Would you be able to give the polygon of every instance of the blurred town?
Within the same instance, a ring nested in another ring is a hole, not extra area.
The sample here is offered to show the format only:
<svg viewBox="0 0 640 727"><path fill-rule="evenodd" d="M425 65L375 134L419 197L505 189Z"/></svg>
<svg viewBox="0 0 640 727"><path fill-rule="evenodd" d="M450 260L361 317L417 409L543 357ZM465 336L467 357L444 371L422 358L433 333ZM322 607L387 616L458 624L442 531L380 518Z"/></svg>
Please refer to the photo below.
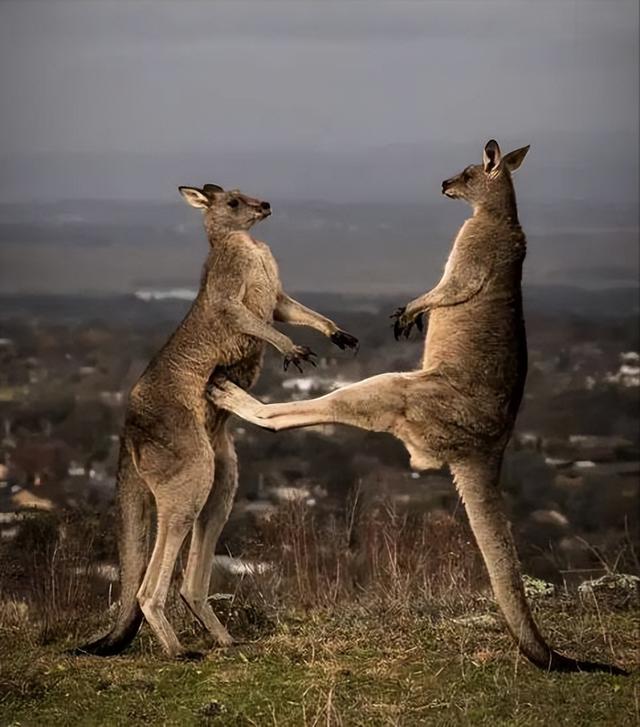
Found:
<svg viewBox="0 0 640 727"><path fill-rule="evenodd" d="M590 292L576 289L537 288L526 291L530 365L525 398L503 470L503 486L527 572L556 582L622 565L637 570L640 443L639 419L640 371L637 289ZM4 296L0 302L0 539L9 547L27 508L106 510L113 502L120 429L128 390L188 308L189 291L141 291L135 295L100 297ZM381 501L399 510L459 512L460 502L447 472L411 473L405 448L390 436L328 426L273 435L234 419L232 423L239 453L240 487L235 507L218 552L234 555L242 539L283 501L298 500L322 513L340 511L357 491L360 503L371 508ZM395 342L388 315L403 299L313 294L299 297L361 338L358 356L337 350L315 332L293 327L289 332L296 342L309 345L320 355L317 369L283 373L281 358L269 350L256 394L266 402L315 396L378 372L414 369L421 355L422 339Z"/></svg>

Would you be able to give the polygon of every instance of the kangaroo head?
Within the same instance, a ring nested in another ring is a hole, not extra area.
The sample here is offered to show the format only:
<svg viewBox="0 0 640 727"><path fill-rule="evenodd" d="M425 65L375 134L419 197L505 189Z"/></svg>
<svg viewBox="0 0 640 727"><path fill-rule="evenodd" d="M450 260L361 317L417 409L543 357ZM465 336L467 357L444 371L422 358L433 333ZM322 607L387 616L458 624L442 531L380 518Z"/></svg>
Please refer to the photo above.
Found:
<svg viewBox="0 0 640 727"><path fill-rule="evenodd" d="M257 222L266 218L271 214L270 203L247 196L238 190L225 191L222 187L212 184L205 184L202 189L194 187L183 186L179 187L179 192L190 206L203 210L205 228L220 231L229 231L248 230Z"/></svg>
<svg viewBox="0 0 640 727"><path fill-rule="evenodd" d="M519 168L530 147L522 147L503 156L496 140L490 140L484 147L482 164L468 166L459 174L446 180L442 184L442 193L448 197L464 199L475 209L481 208L495 210L499 210L511 207L515 202L511 174Z"/></svg>

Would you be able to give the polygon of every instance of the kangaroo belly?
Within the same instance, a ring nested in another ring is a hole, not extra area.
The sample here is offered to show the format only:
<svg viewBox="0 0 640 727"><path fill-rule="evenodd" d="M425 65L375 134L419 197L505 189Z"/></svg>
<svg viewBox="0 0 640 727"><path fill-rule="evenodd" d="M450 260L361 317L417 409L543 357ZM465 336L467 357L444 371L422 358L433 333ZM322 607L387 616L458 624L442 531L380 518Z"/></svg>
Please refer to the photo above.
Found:
<svg viewBox="0 0 640 727"><path fill-rule="evenodd" d="M510 399L520 387L526 373L526 337L521 314L516 305L498 309L468 304L438 309L431 313L423 361L423 369L444 368L453 381L465 388L471 386L473 390L482 389L494 393L498 399Z"/></svg>
<svg viewBox="0 0 640 727"><path fill-rule="evenodd" d="M436 418L441 423L443 435L439 444L444 452L453 442L460 451L484 450L488 446L509 436L519 405L526 375L526 337L520 308L517 303L489 301L486 306L479 301L433 311L430 319L423 363L424 370L439 372L447 393ZM456 453L450 450L448 458L453 459Z"/></svg>

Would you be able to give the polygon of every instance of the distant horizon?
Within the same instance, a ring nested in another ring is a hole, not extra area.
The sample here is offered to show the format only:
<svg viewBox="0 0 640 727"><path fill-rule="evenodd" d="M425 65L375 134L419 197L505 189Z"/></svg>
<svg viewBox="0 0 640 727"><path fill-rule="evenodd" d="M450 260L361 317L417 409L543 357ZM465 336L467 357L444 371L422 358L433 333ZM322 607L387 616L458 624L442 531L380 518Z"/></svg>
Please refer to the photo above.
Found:
<svg viewBox="0 0 640 727"><path fill-rule="evenodd" d="M113 298L134 298L143 303L162 303L168 301L184 301L189 302L195 299L198 289L178 286L144 286L126 291L111 290L97 291L86 290L68 291L45 291L29 290L8 292L0 289L0 299L38 298L103 300ZM636 292L640 295L640 281L629 279L616 284L605 282L599 285L563 282L537 282L523 281L522 287L523 291L561 291L599 295L608 292ZM295 286L288 288L288 293L298 296L325 296L331 298L357 299L370 301L381 300L413 293L418 294L422 290L418 288L409 288L405 286L376 291L296 288ZM638 302L640 312L640 296Z"/></svg>
<svg viewBox="0 0 640 727"><path fill-rule="evenodd" d="M0 292L72 293L76 291L130 293L142 288L192 288L198 280L208 245L199 214L179 200L177 189L172 200L72 200L0 205ZM466 204L443 198L439 192L422 200L345 202L286 200L271 197L275 215L253 229L252 234L268 243L277 257L285 287L292 290L371 293L385 293L410 289L422 292L439 280L458 228L472 212ZM571 284L587 289L633 285L639 273L637 207L620 202L590 204L584 200L537 200L525 195L518 212L529 242L524 274L525 283L562 285Z"/></svg>

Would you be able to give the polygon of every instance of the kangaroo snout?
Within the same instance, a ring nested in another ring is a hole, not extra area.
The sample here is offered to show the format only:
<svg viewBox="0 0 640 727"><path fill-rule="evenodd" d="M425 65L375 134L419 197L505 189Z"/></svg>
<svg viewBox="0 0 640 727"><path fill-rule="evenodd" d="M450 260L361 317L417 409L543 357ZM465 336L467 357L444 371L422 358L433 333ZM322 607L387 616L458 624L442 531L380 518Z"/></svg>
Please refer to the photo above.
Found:
<svg viewBox="0 0 640 727"><path fill-rule="evenodd" d="M442 183L442 194L449 196L447 193L450 189L454 183L454 179L449 178L451 179L444 180Z"/></svg>
<svg viewBox="0 0 640 727"><path fill-rule="evenodd" d="M260 210L264 218L270 215L271 215L271 206L269 202L263 201L260 204Z"/></svg>

